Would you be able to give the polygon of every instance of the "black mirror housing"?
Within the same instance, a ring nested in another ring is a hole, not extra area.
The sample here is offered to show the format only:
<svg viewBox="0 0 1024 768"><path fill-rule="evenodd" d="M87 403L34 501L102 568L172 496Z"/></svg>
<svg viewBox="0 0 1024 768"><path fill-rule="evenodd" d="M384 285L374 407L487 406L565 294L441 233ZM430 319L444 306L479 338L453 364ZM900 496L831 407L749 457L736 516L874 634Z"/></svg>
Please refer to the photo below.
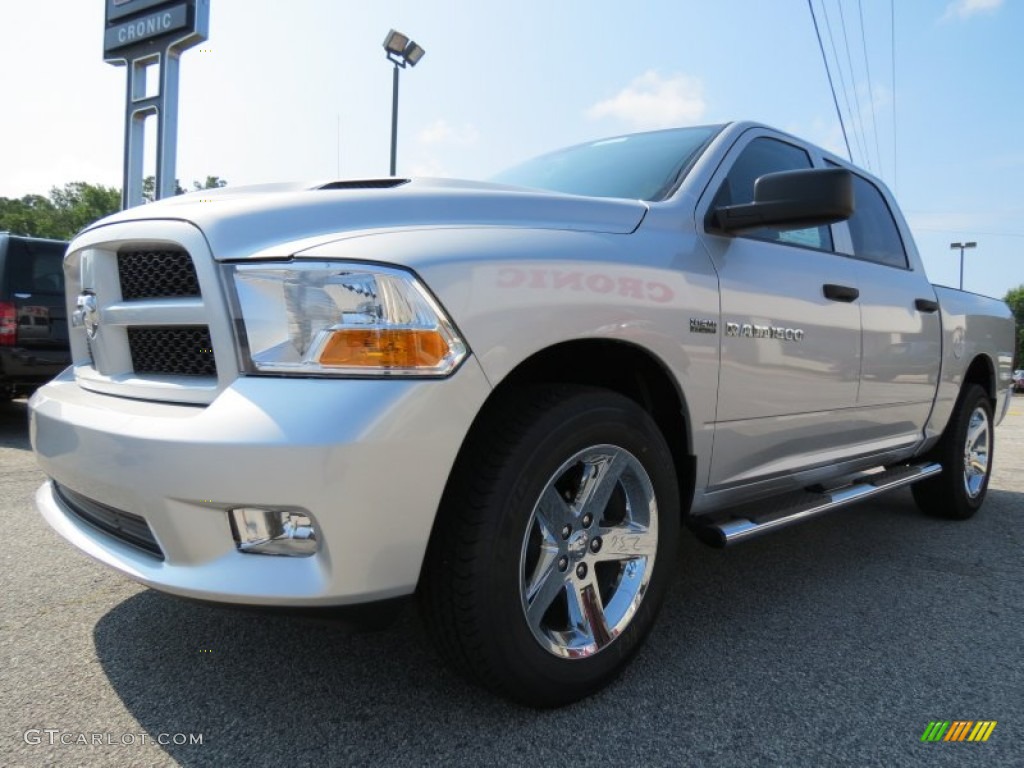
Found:
<svg viewBox="0 0 1024 768"><path fill-rule="evenodd" d="M829 224L848 219L854 211L853 179L849 171L839 168L794 170L767 174L758 178L754 186L754 199L753 203L719 207L712 211L711 221L716 228L724 232L735 233L766 227L784 230L800 229Z"/></svg>

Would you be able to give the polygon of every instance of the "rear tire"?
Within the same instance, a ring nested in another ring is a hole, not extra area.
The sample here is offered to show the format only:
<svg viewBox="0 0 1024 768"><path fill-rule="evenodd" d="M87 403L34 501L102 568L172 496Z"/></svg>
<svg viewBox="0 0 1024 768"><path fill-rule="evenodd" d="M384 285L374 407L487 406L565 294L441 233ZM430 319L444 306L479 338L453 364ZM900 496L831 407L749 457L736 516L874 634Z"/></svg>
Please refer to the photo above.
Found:
<svg viewBox="0 0 1024 768"><path fill-rule="evenodd" d="M942 473L912 486L913 496L918 507L927 514L940 518L962 520L972 517L982 505L987 492L992 466L994 443L994 428L992 404L984 390L979 385L971 384L964 391L940 441L932 453L932 458L943 466Z"/></svg>
<svg viewBox="0 0 1024 768"><path fill-rule="evenodd" d="M634 402L614 392L571 386L547 386L528 389L499 402L475 427L457 462L431 542L421 579L420 604L425 623L440 652L453 667L492 690L528 706L551 707L571 703L596 692L613 680L632 658L651 628L675 568L680 516L678 489L670 451L653 419Z"/></svg>

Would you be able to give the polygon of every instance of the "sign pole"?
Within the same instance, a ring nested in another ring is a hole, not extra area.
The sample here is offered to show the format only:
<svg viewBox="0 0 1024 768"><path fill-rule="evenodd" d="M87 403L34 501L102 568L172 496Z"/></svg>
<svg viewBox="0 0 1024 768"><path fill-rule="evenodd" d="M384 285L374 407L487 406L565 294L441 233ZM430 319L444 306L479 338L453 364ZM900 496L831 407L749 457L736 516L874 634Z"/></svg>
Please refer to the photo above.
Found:
<svg viewBox="0 0 1024 768"><path fill-rule="evenodd" d="M129 62L127 68L127 91L125 125L125 139L122 193L122 210L143 204L144 151L145 137L145 122L148 117L158 114L156 105L144 102L153 101L146 98L147 86L147 71L153 61L145 59L137 59Z"/></svg>
<svg viewBox="0 0 1024 768"><path fill-rule="evenodd" d="M145 122L152 117L157 120L156 182L155 195L158 200L176 194L176 169L180 56L183 51L206 40L208 36L209 0L106 0L104 58L108 63L127 67L124 172L122 191L122 209L143 204ZM156 95L147 96L148 69L155 66L160 70Z"/></svg>
<svg viewBox="0 0 1024 768"><path fill-rule="evenodd" d="M177 189L176 174L178 119L179 74L180 53L169 50L164 53L161 69L162 84L161 90L164 100L162 105L157 135L156 194L158 199L175 196Z"/></svg>

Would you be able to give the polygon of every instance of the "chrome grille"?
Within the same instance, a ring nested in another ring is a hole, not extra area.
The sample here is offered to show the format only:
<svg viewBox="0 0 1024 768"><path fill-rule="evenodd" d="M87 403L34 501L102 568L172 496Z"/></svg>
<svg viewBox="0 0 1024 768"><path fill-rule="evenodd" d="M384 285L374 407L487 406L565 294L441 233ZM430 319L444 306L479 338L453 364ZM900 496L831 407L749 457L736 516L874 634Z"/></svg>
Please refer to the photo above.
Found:
<svg viewBox="0 0 1024 768"><path fill-rule="evenodd" d="M128 327L127 332L134 373L152 375L217 376L209 329L205 326L166 326L162 327Z"/></svg>
<svg viewBox="0 0 1024 768"><path fill-rule="evenodd" d="M197 228L179 220L125 221L80 236L66 258L68 275L67 288L71 295L94 294L100 315L97 333L89 339L84 325L72 326L70 335L77 383L89 391L145 401L207 405L238 376L232 320L219 288L220 271L207 242Z"/></svg>
<svg viewBox="0 0 1024 768"><path fill-rule="evenodd" d="M197 275L191 258L186 251L174 249L160 250L129 250L119 252L117 256L118 273L123 300L180 297L200 297L201 292Z"/></svg>

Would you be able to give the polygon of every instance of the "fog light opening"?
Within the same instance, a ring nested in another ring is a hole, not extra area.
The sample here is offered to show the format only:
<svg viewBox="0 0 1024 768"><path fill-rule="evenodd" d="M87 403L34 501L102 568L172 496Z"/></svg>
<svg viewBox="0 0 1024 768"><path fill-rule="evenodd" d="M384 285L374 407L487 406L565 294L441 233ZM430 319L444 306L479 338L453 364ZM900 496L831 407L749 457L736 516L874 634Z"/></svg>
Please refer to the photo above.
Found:
<svg viewBox="0 0 1024 768"><path fill-rule="evenodd" d="M230 510L229 515L232 531L238 550L244 553L284 556L303 557L313 555L318 548L318 535L312 516L305 511L244 507Z"/></svg>

